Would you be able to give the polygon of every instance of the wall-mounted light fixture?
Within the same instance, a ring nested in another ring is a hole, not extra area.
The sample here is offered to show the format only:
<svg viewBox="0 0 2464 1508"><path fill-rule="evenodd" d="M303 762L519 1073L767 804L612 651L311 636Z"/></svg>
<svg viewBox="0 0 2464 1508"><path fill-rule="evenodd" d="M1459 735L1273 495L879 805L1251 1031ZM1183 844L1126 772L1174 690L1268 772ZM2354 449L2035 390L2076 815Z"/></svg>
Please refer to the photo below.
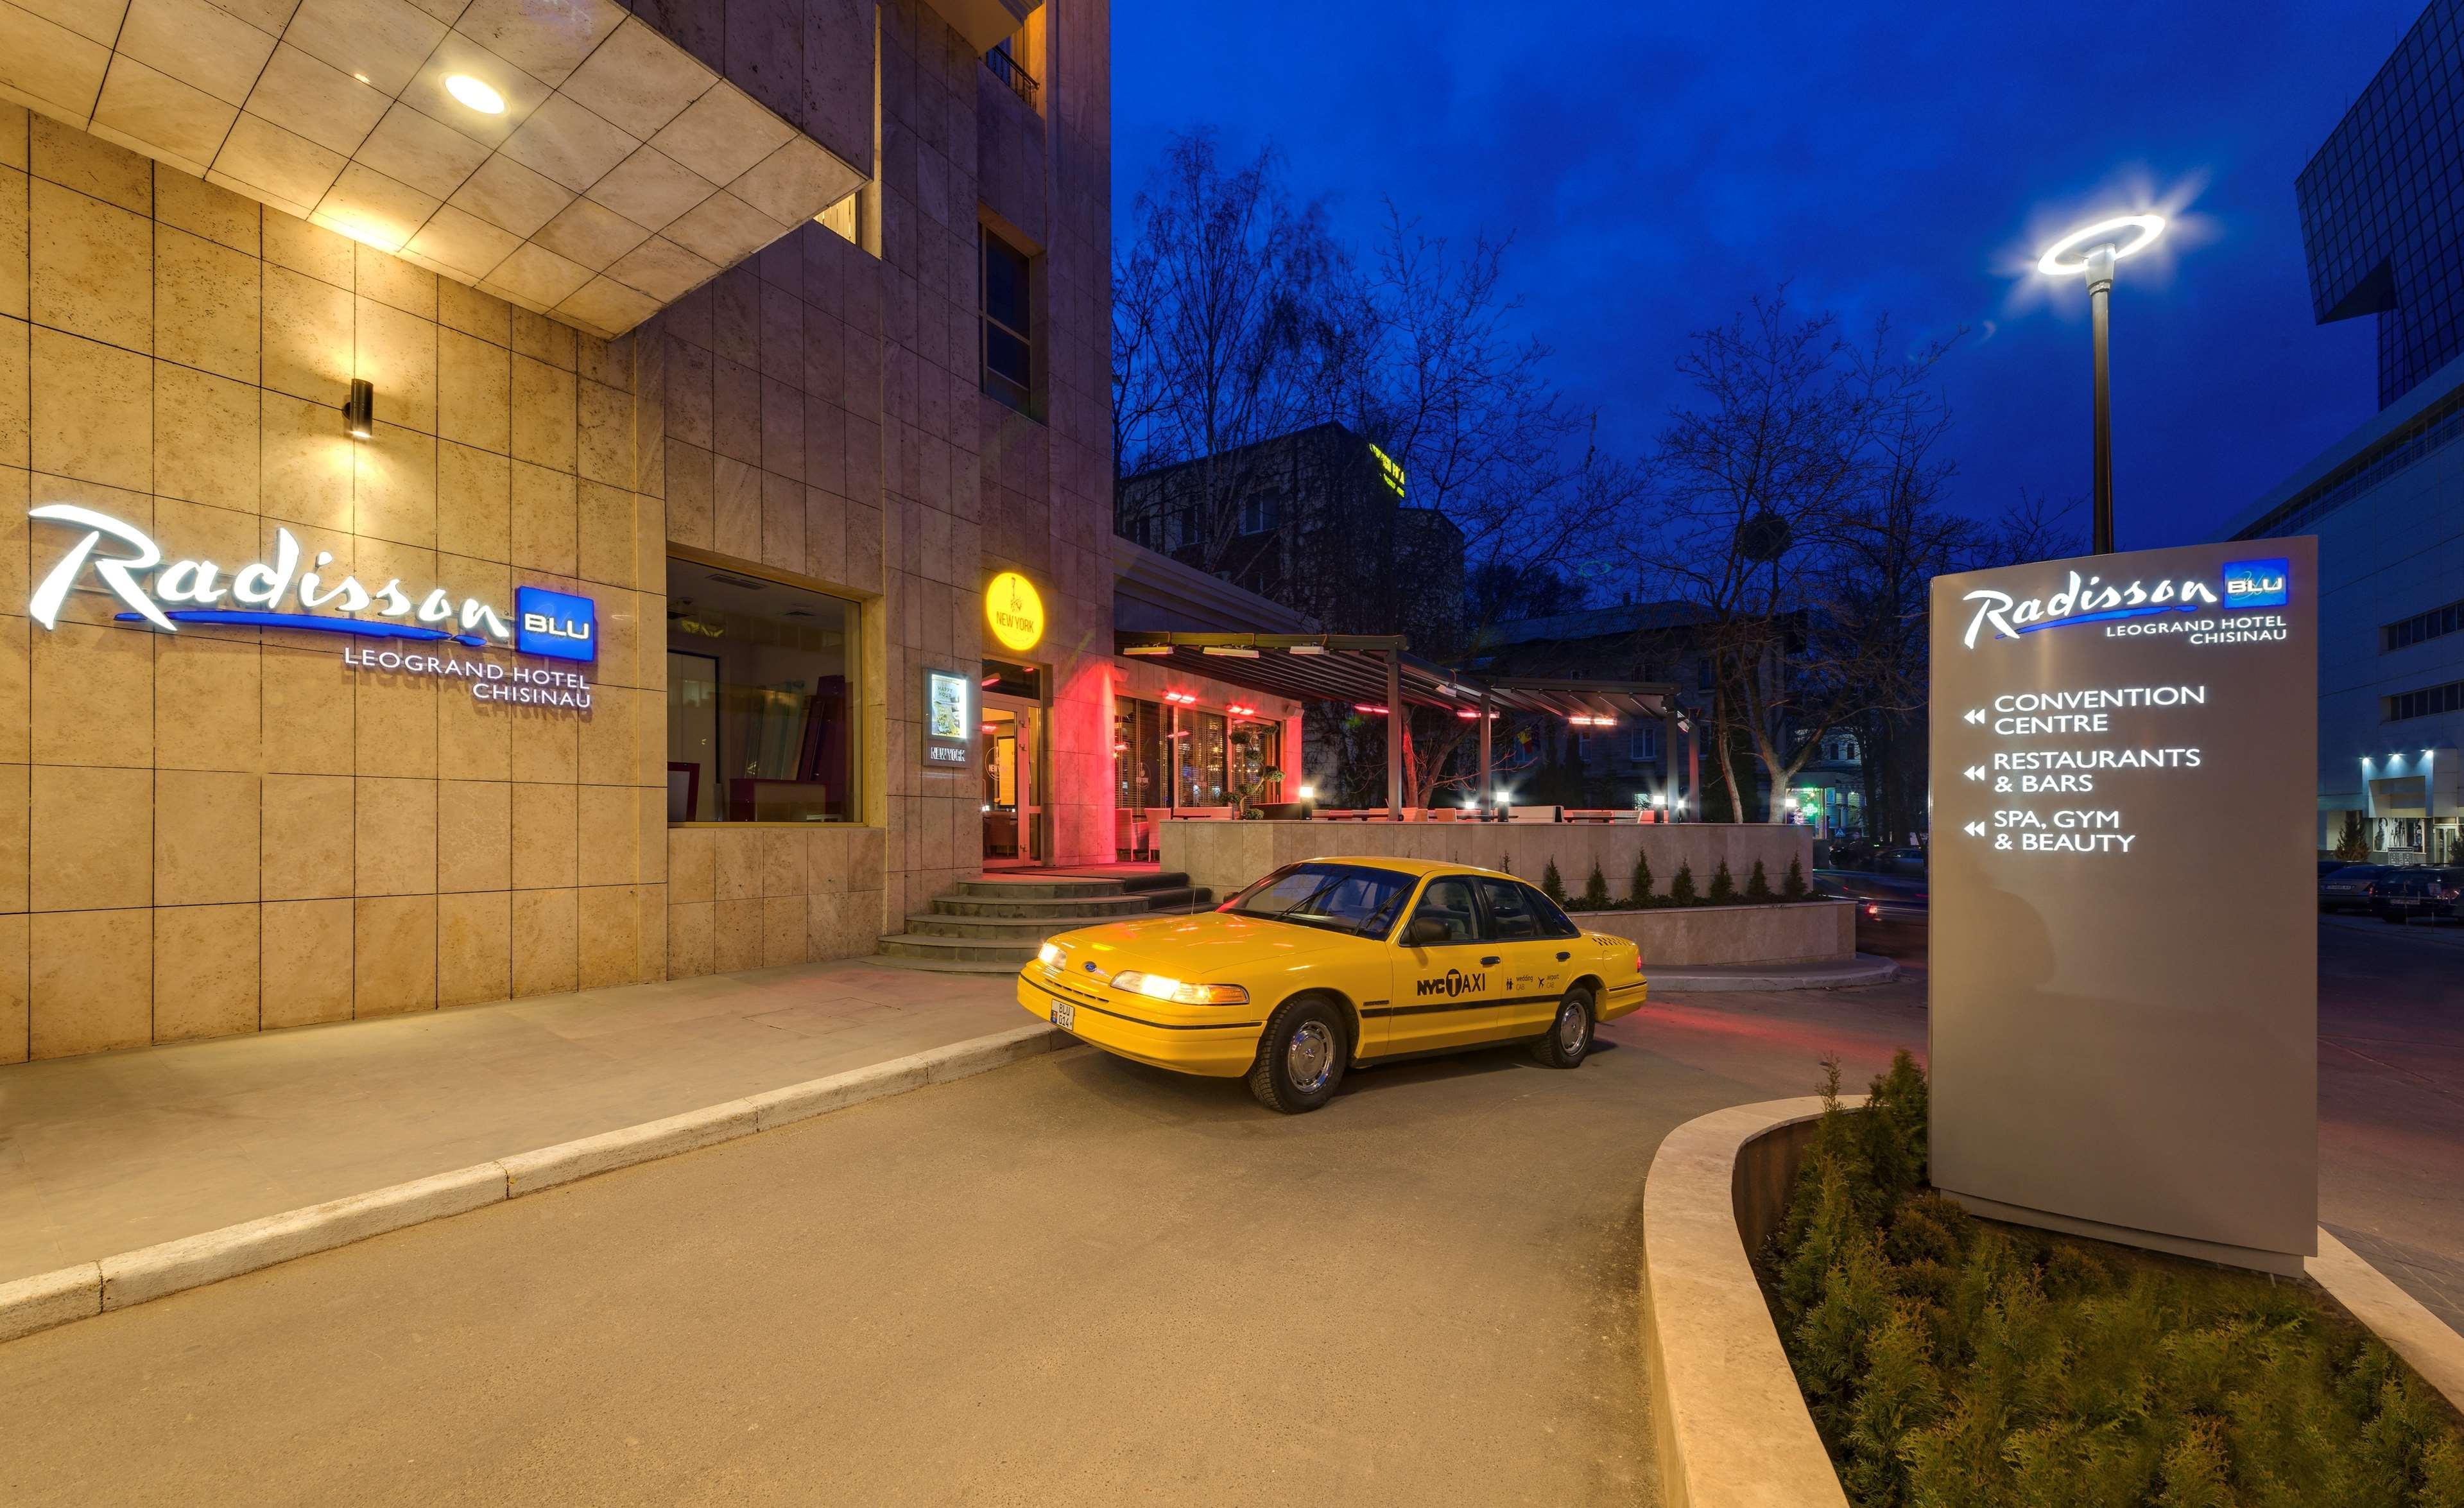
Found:
<svg viewBox="0 0 2464 1508"><path fill-rule="evenodd" d="M353 379L350 385L348 397L341 410L344 416L346 432L353 438L363 440L371 439L373 432L373 387L370 381L363 379Z"/></svg>

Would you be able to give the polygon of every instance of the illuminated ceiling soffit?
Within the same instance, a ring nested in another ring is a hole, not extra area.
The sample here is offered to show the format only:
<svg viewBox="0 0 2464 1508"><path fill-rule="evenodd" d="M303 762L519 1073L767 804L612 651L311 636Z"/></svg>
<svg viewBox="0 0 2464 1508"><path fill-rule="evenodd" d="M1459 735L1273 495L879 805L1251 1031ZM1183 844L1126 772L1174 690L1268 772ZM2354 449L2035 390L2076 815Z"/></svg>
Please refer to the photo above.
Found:
<svg viewBox="0 0 2464 1508"><path fill-rule="evenodd" d="M609 0L0 0L0 96L252 198L395 254L443 276L602 336L617 335L856 190L864 176Z"/></svg>
<svg viewBox="0 0 2464 1508"><path fill-rule="evenodd" d="M1042 5L1042 0L926 0L928 4L979 54L987 52L1018 31L1027 16Z"/></svg>

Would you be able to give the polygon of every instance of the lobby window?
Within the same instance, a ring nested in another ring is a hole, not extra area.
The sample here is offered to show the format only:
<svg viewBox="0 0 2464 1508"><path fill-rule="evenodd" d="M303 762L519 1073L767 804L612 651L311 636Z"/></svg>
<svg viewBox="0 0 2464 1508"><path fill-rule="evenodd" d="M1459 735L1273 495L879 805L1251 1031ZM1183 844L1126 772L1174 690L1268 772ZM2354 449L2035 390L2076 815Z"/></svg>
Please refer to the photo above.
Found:
<svg viewBox="0 0 2464 1508"><path fill-rule="evenodd" d="M1030 257L1006 243L989 228L979 228L982 389L1023 413L1031 411L1032 357Z"/></svg>
<svg viewBox="0 0 2464 1508"><path fill-rule="evenodd" d="M675 557L668 562L668 810L670 822L803 822L858 820L854 787L858 605L817 591Z"/></svg>
<svg viewBox="0 0 2464 1508"><path fill-rule="evenodd" d="M1179 772L1177 807L1218 807L1229 804L1230 797L1226 787L1226 720L1221 714L1183 711L1180 716Z"/></svg>
<svg viewBox="0 0 2464 1508"><path fill-rule="evenodd" d="M1282 767L1281 751L1282 726L1276 722L1243 721L1232 722L1227 736L1230 789L1236 792L1261 781L1263 770ZM1256 800L1281 800L1278 790L1271 787L1260 790Z"/></svg>

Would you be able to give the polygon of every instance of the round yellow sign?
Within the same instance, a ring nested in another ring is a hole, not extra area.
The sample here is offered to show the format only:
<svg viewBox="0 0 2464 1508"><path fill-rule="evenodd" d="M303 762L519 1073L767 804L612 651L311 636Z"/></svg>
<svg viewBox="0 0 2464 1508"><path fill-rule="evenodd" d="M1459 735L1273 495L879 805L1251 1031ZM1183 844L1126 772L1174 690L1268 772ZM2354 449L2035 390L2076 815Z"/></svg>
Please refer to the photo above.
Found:
<svg viewBox="0 0 2464 1508"><path fill-rule="evenodd" d="M1045 628L1045 612L1039 591L1025 576L1015 571L1005 571L996 576L985 590L986 620L996 639L1008 650L1024 652L1039 644Z"/></svg>

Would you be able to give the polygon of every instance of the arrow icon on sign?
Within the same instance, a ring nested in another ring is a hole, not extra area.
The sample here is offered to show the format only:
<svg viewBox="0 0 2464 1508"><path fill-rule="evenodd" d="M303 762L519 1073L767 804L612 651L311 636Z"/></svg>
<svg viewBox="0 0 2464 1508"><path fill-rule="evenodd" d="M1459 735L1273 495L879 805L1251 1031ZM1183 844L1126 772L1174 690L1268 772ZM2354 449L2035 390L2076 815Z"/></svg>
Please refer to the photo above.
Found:
<svg viewBox="0 0 2464 1508"><path fill-rule="evenodd" d="M1970 724L1980 725L1985 722L1987 715L1983 708L1972 709L1965 715L1964 721Z"/></svg>
<svg viewBox="0 0 2464 1508"><path fill-rule="evenodd" d="M1964 831L1970 836L1984 836L1987 832L1987 824L1982 821L1972 821L1965 825Z"/></svg>
<svg viewBox="0 0 2464 1508"><path fill-rule="evenodd" d="M1973 781L1984 781L1987 777L1986 766L1980 765L1970 766L1964 772L1966 777Z"/></svg>

